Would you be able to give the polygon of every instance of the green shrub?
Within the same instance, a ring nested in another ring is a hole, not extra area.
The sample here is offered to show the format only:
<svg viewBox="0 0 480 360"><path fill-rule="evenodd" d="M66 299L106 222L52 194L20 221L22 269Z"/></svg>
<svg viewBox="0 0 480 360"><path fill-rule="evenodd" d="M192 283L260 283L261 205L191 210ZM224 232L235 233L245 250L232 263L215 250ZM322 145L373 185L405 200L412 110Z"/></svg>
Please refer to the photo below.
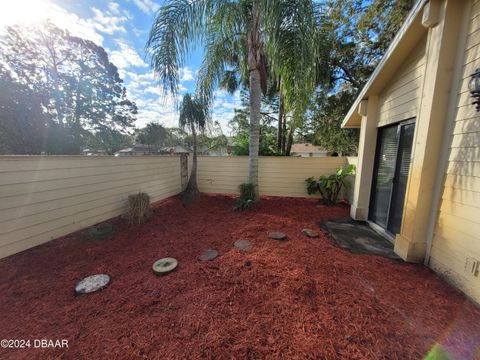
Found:
<svg viewBox="0 0 480 360"><path fill-rule="evenodd" d="M255 188L253 184L249 183L244 183L239 186L240 194L240 195L236 202L234 206L234 210L236 211L240 211L245 210L250 208L255 204L256 198Z"/></svg>
<svg viewBox="0 0 480 360"><path fill-rule="evenodd" d="M338 197L342 187L349 188L351 184L346 180L347 176L351 175L355 173L355 165L350 164L345 166L341 168L334 174L326 176L323 175L318 178L318 180L313 177L311 177L305 180L307 183L307 190L308 194L314 194L319 193L324 201L326 205L332 206L337 203Z"/></svg>

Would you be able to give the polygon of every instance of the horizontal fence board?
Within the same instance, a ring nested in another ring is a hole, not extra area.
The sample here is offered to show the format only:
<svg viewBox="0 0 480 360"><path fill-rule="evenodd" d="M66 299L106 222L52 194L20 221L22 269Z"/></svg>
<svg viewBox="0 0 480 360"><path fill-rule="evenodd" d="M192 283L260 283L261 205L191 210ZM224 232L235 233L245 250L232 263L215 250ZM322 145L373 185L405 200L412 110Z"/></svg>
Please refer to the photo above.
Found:
<svg viewBox="0 0 480 360"><path fill-rule="evenodd" d="M2 156L0 160L0 257L7 256L125 213L128 195L143 191L150 195L152 203L180 193L181 189L180 157L174 156L109 157L58 156ZM357 163L357 158L330 157L318 158L284 157L259 157L259 188L261 195L307 197L305 178L312 176L328 175L335 172L339 168L349 163ZM204 192L236 194L240 184L248 181L248 157L208 157L200 156L198 163L198 181L200 190ZM189 169L191 169L191 159L189 159Z"/></svg>
<svg viewBox="0 0 480 360"><path fill-rule="evenodd" d="M20 172L12 172L2 173L0 180L0 186L14 184L38 182L69 179L78 179L87 178L93 176L99 176L103 175L112 176L117 176L122 174L146 171L154 169L158 171L169 171L176 168L176 164L171 163L163 164L158 164L150 163L148 164L133 164L122 166L117 165L113 166L89 167L48 170L44 170Z"/></svg>
<svg viewBox="0 0 480 360"><path fill-rule="evenodd" d="M102 192L96 192L72 198L61 199L64 201L52 200L46 203L40 203L35 206L19 207L16 212L11 209L0 211L0 234L9 232L13 230L17 227L25 227L40 223L51 218L58 218L63 216L72 215L83 209L89 209L103 203L107 198L110 201L125 201L132 192L132 188L124 187L123 191L117 188ZM145 192L152 195L155 191L165 189L170 191L178 188L178 182L174 179L163 181L151 181L142 183L133 193L138 192Z"/></svg>
<svg viewBox="0 0 480 360"><path fill-rule="evenodd" d="M7 195L2 197L3 202L0 202L0 210L11 209L28 205L32 206L38 203L44 203L53 200L60 200L66 198L77 196L86 195L93 193L107 191L111 189L128 187L133 190L136 189L140 189L141 184L154 177L148 176L144 172L144 176L140 178L134 174L127 178L122 178L110 181L106 181L99 183L87 184L81 184L77 186L61 189L51 189L42 191L30 192L28 188L18 195ZM159 180L171 178L171 174L162 174L157 175ZM180 176L178 171L173 173L174 174Z"/></svg>
<svg viewBox="0 0 480 360"><path fill-rule="evenodd" d="M356 163L356 158L334 157L259 157L259 191L261 195L280 196L308 197L305 179L312 176L329 175L349 163ZM240 184L248 181L248 157L198 157L198 184L201 192L238 194L238 188Z"/></svg>
<svg viewBox="0 0 480 360"><path fill-rule="evenodd" d="M81 187L112 183L128 179L139 179L139 173L127 171L122 173L94 175L84 178L73 178L57 180L13 184L6 186L0 186L0 198L17 195L26 194L37 193L45 191L68 189L80 186ZM161 172L156 169L150 169L140 172L142 177L169 176L172 174L180 174L179 169L172 167L171 168L165 169Z"/></svg>
<svg viewBox="0 0 480 360"><path fill-rule="evenodd" d="M114 166L123 166L145 164L159 164L158 159L162 159L161 163L165 164L169 163L173 164L179 161L179 156L127 156L123 157L101 156L13 156L1 156L2 165L0 172L17 172L24 171L53 170L75 168Z"/></svg>
<svg viewBox="0 0 480 360"><path fill-rule="evenodd" d="M0 156L0 257L4 257L58 237L119 215L125 212L128 195L143 192L149 193L152 203L177 194L181 191L180 170L180 157L176 156L111 157L57 156Z"/></svg>

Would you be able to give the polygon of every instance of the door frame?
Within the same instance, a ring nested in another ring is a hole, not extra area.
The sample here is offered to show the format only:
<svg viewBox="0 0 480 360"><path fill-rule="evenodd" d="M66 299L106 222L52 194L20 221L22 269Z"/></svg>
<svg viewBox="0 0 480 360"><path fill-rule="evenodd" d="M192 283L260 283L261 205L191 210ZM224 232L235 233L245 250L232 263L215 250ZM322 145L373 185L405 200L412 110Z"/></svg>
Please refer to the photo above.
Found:
<svg viewBox="0 0 480 360"><path fill-rule="evenodd" d="M378 128L377 135L373 170L369 204L368 221L379 227L394 239L395 234L391 233L388 229L392 214L390 213L393 196L395 183L398 182L399 168L398 155L399 157L399 146L402 136L401 128L404 126L416 123L416 116L408 119L383 126ZM375 201L375 194L374 190L377 184L377 173L379 165L379 159L383 129L396 126L399 133L396 146L397 150L395 156L395 167L393 179L392 190L390 194L387 211L387 218L385 227L375 221L372 217ZM414 144L412 144L413 149ZM403 222L403 215L402 220Z"/></svg>

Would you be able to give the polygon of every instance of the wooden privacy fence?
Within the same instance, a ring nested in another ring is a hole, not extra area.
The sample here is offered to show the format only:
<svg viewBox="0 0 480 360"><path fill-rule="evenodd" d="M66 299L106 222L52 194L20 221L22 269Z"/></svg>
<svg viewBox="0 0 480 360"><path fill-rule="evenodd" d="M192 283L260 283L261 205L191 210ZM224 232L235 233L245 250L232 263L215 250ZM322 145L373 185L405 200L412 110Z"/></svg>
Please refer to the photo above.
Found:
<svg viewBox="0 0 480 360"><path fill-rule="evenodd" d="M0 258L4 257L119 215L124 212L127 195L141 191L148 193L154 202L177 194L181 191L180 170L180 158L176 156L112 157L51 156L0 156Z"/></svg>
<svg viewBox="0 0 480 360"><path fill-rule="evenodd" d="M152 203L180 193L187 180L187 163L178 156L102 157L64 156L0 156L0 259L56 238L117 216L124 212L128 195L142 191L150 195ZM332 173L340 167L350 162L348 158L337 157L323 158L295 158L261 157L259 166L260 194L265 195L307 197L305 181L306 177ZM198 180L200 191L211 193L238 193L239 184L248 180L248 157L199 157Z"/></svg>
<svg viewBox="0 0 480 360"><path fill-rule="evenodd" d="M335 172L341 167L349 163L356 164L356 158L338 157L259 157L259 191L261 195L278 196L307 197L305 178L312 176L328 175ZM238 185L248 181L248 156L228 157L205 157L198 158L198 184L201 192L238 194Z"/></svg>

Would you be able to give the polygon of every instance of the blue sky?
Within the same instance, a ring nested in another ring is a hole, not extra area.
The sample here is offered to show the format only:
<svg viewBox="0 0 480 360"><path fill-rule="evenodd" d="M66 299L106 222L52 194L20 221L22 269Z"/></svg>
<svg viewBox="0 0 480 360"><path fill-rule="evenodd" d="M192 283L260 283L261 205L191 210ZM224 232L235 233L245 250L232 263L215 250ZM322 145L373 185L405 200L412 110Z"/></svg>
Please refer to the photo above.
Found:
<svg viewBox="0 0 480 360"><path fill-rule="evenodd" d="M0 26L10 25L16 23L35 23L48 18L60 28L68 29L72 34L92 40L106 49L112 62L119 68L120 75L124 79L130 98L137 102L139 109L137 125L139 128L149 122L157 122L169 127L176 126L178 119L178 115L175 110L173 97L161 97L162 91L157 83L145 57L144 48L151 25L158 9L166 1L139 0L9 0L3 3L0 15ZM225 135L231 135L227 124L233 115L233 109L239 106L239 97L229 95L222 91L217 91L213 111L213 121L218 121ZM181 70L181 92L195 92L196 73L202 60L202 48L198 46Z"/></svg>

